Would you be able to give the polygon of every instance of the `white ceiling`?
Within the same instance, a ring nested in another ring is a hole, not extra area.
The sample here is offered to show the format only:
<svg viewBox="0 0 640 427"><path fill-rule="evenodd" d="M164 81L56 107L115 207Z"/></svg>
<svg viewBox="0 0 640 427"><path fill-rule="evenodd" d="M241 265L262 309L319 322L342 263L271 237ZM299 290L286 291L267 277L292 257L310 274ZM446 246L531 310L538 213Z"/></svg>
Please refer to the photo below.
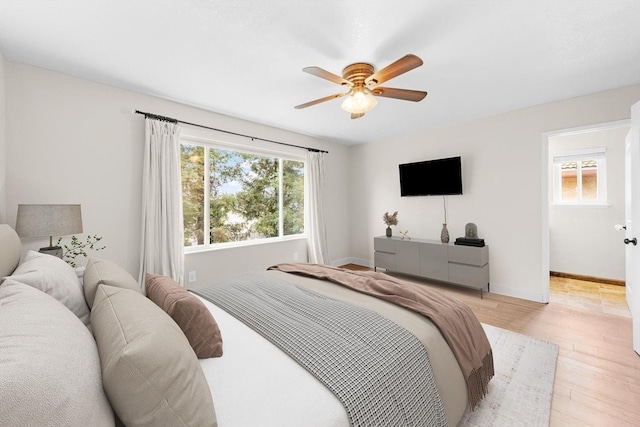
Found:
<svg viewBox="0 0 640 427"><path fill-rule="evenodd" d="M221 113L347 144L355 144L386 139L427 128L460 122L519 108L640 83L640 0L544 0L352 1L220 0L212 1L102 0L56 1L0 0L0 50L8 60L38 66L110 85L188 104ZM379 97L379 106L362 118L354 121L340 107L341 100L335 100L297 111L295 105L343 91L338 85L302 72L302 67L315 65L339 75L350 62L370 62L380 69L410 52L422 57L424 65L388 82L384 86L429 91L428 97L418 103Z"/></svg>

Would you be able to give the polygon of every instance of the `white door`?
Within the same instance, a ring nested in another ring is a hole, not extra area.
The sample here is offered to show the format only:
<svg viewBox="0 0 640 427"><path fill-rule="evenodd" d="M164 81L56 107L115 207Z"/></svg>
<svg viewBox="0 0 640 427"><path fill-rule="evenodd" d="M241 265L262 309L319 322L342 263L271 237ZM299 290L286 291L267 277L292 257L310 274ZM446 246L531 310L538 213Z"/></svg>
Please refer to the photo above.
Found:
<svg viewBox="0 0 640 427"><path fill-rule="evenodd" d="M631 128L625 140L625 221L626 229L624 241L626 248L625 258L626 266L626 297L633 319L633 347L635 352L640 354L640 245L638 241L640 237L640 100L631 107Z"/></svg>

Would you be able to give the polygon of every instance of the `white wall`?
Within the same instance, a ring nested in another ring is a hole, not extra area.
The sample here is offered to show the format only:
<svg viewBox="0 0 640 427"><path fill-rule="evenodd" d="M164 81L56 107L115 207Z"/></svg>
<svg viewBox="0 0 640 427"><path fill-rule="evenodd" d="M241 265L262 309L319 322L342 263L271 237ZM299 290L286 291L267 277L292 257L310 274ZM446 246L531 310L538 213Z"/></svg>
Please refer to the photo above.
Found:
<svg viewBox="0 0 640 427"><path fill-rule="evenodd" d="M373 257L373 236L383 235L385 227L381 219L383 212L398 210L400 223L396 229L409 230L409 236L438 240L443 221L442 197L401 198L399 193L398 164L407 162L462 155L464 196L448 196L448 225L452 240L464 234L464 225L469 222L477 223L479 234L490 247L491 291L539 301L543 301L543 289L548 282L543 270L543 226L542 199L547 193L543 184L543 133L551 131L629 118L629 107L640 98L640 85L624 88L510 112L456 125L433 129L384 141L354 147L351 153L351 254L371 264Z"/></svg>
<svg viewBox="0 0 640 427"><path fill-rule="evenodd" d="M294 144L328 150L327 167L327 222L330 259L348 257L347 224L343 219L348 216L347 171L348 148L302 135L103 85L38 68L6 61L6 184L6 222L15 225L17 205L23 203L82 203L84 232L103 236L108 249L95 255L115 260L137 277L140 245L141 173L144 126L143 116L131 113L134 108L214 127ZM307 258L304 242L294 241L194 254L186 256L186 271L197 270L198 284L239 271L261 269L275 262L292 260L293 252L299 252L301 259ZM23 239L24 248L38 248L47 241Z"/></svg>
<svg viewBox="0 0 640 427"><path fill-rule="evenodd" d="M554 155L577 151L582 149L606 147L607 206L564 206L551 204L549 209L550 267L551 271L570 273L603 278L625 280L625 248L623 243L624 233L614 230L614 224L624 224L625 219L624 176L624 143L629 126L610 129L606 129L585 133L558 136L549 138L549 156L551 162ZM549 182L553 182L553 172L550 166Z"/></svg>

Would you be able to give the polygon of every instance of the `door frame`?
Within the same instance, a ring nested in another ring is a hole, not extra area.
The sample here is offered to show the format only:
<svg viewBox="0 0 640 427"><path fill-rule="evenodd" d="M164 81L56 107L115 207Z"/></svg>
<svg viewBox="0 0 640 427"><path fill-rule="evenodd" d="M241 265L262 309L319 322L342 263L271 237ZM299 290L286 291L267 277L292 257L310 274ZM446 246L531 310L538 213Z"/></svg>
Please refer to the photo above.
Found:
<svg viewBox="0 0 640 427"><path fill-rule="evenodd" d="M549 139L553 137L579 134L616 128L630 126L631 122L629 119L614 121L544 132L541 136L541 204L542 208L541 235L541 241L542 277L541 290L542 302L549 303L550 285L549 275L550 273L550 255L549 246L550 242L549 233L549 217L550 199L551 197L549 184L550 178Z"/></svg>

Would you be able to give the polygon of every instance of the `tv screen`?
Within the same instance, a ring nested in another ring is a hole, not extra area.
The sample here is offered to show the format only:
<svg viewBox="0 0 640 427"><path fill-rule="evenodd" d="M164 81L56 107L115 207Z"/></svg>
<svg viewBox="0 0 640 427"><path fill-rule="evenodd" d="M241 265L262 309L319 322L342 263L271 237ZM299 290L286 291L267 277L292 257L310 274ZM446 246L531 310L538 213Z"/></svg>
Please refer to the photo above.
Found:
<svg viewBox="0 0 640 427"><path fill-rule="evenodd" d="M462 183L461 156L448 158L403 164L399 164L399 169L401 196L424 196L447 195L458 195L462 194Z"/></svg>

